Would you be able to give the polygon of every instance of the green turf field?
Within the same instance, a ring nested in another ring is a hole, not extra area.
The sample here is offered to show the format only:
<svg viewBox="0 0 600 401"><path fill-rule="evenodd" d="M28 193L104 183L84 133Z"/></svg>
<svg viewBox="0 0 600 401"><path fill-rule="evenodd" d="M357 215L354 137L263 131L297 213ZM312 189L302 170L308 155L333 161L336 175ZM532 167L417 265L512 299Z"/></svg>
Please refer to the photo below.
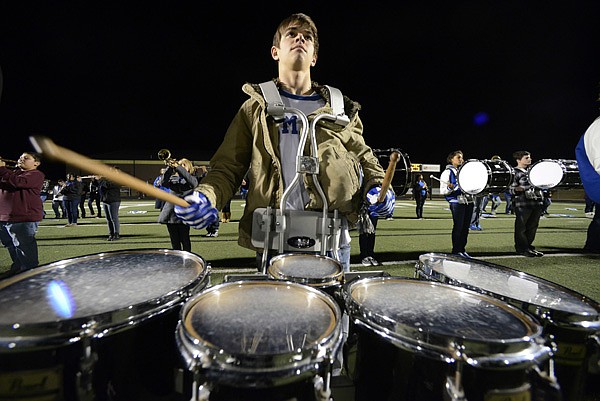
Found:
<svg viewBox="0 0 600 401"><path fill-rule="evenodd" d="M516 269L551 281L581 293L595 300L600 300L600 255L581 254L590 219L585 217L583 203L556 201L549 208L550 216L541 219L535 243L537 249L545 252L546 256L539 258L526 258L514 254L513 239L514 216L501 214L481 220L482 231L471 231L466 251L475 258ZM121 227L121 241L107 242L108 233L105 220L96 218L80 219L78 227L64 227L66 220L54 220L50 202L44 203L49 217L41 223L37 237L41 264L84 255L116 250L169 248L170 244L166 227L157 223L158 210L154 209L154 201L150 199L140 200L126 200L122 202L120 215ZM400 198L397 202L394 219L390 221L383 220L378 223L376 249L377 259L385 264L379 268L365 267L360 265L357 232L352 231L352 270L384 270L396 276L414 276L416 261L421 254L431 252L445 253L451 250L450 234L452 223L447 203L441 199L425 202L424 220L416 220L413 200ZM232 203L232 222L221 225L218 238L205 238L206 230L192 230L192 251L204 258L211 267L211 284L222 282L224 274L251 273L256 271L254 253L237 245L237 222L243 211L243 201L235 199ZM6 250L0 250L0 273L9 269L10 259ZM504 211L504 203L498 209Z"/></svg>

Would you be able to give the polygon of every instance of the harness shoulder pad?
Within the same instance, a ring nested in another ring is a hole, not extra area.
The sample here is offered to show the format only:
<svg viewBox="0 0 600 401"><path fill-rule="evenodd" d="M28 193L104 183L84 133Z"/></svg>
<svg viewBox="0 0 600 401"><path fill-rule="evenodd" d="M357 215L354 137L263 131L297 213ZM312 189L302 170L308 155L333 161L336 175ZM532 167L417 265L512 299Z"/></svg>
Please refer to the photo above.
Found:
<svg viewBox="0 0 600 401"><path fill-rule="evenodd" d="M324 86L329 90L331 106L336 117L335 123L345 126L350 122L349 117L345 113L343 96L340 90L334 87L327 85Z"/></svg>
<svg viewBox="0 0 600 401"><path fill-rule="evenodd" d="M266 108L267 114L271 115L276 121L280 121L284 119L284 111L285 107L280 95L278 89L276 85L273 81L265 81L267 82L260 83L259 86L267 104Z"/></svg>

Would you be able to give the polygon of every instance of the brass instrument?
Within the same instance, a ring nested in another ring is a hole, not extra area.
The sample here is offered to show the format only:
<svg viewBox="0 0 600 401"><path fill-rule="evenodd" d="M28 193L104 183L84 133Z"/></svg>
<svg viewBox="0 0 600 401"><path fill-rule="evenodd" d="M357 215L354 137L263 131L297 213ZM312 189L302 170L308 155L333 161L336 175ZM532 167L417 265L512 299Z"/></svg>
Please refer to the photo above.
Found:
<svg viewBox="0 0 600 401"><path fill-rule="evenodd" d="M17 167L17 165L18 161L10 159L8 159L0 157L0 161L4 162L6 165L6 167L13 168Z"/></svg>
<svg viewBox="0 0 600 401"><path fill-rule="evenodd" d="M165 165L169 166L174 167L177 165L177 160L171 158L171 154L170 150L166 149L160 149L157 154L159 159L164 161Z"/></svg>

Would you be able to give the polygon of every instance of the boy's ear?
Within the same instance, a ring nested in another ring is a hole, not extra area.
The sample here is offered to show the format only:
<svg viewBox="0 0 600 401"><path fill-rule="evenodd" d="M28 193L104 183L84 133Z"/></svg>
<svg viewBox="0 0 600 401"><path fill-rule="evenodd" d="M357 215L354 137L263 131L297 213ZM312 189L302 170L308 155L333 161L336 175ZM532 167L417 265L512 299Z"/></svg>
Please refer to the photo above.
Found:
<svg viewBox="0 0 600 401"><path fill-rule="evenodd" d="M272 46L271 49L271 55L274 60L277 61L279 60L278 52L278 48L274 46Z"/></svg>

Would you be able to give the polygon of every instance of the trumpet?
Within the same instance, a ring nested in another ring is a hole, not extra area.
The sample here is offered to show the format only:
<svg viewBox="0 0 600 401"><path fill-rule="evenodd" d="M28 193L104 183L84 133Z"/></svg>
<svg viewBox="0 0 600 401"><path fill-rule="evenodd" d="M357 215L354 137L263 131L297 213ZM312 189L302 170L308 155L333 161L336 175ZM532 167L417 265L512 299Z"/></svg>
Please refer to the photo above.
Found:
<svg viewBox="0 0 600 401"><path fill-rule="evenodd" d="M10 159L8 159L0 157L0 161L4 162L6 165L6 167L13 168L17 166L18 161Z"/></svg>
<svg viewBox="0 0 600 401"><path fill-rule="evenodd" d="M171 166L173 167L177 165L177 160L171 158L171 154L170 150L166 149L160 149L157 155L159 160L160 160L164 161L165 165Z"/></svg>

